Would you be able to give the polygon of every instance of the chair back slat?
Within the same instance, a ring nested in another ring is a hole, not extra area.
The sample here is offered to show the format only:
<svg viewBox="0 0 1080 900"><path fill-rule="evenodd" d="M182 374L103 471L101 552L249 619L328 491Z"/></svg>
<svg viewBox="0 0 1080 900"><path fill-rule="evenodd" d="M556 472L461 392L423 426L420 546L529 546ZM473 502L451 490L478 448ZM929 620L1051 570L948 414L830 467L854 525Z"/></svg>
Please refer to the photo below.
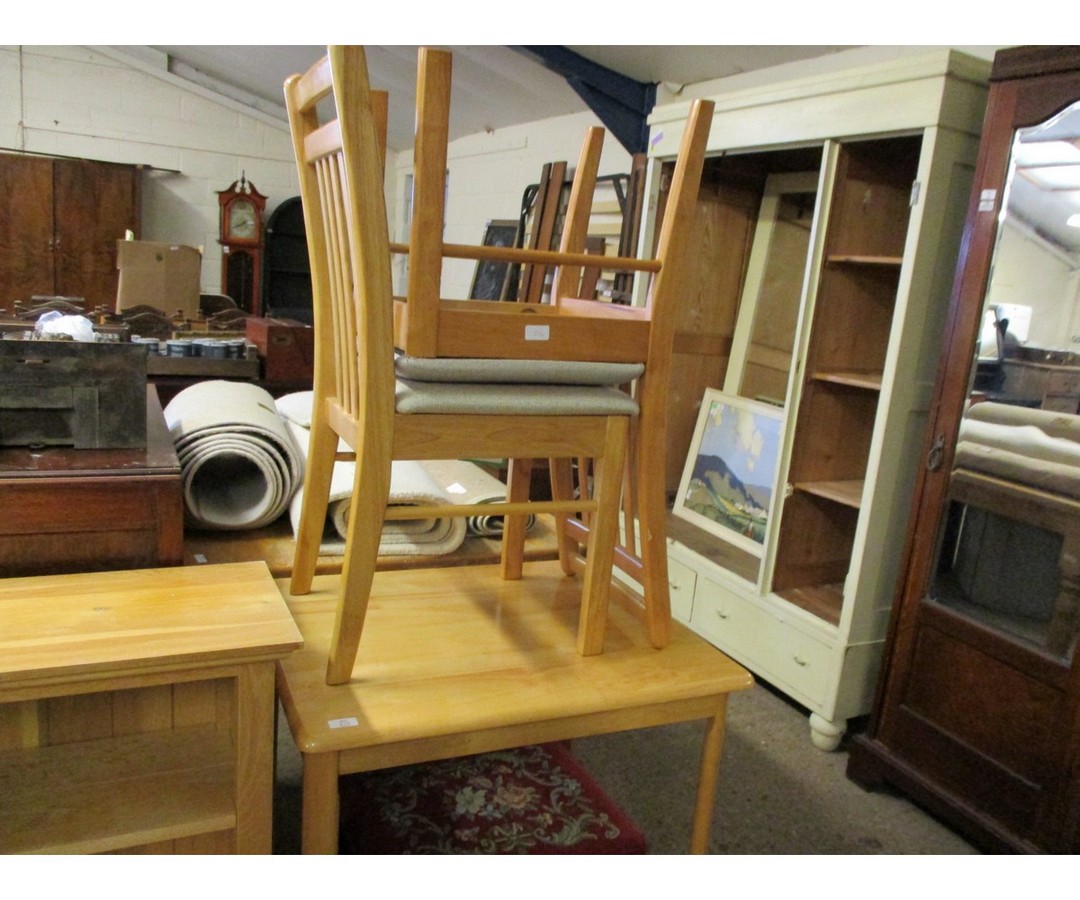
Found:
<svg viewBox="0 0 1080 900"><path fill-rule="evenodd" d="M587 131L573 180L561 237L559 252L580 254L584 252L604 137L604 129L595 126ZM563 263L556 272L552 293L553 302L557 304L562 296L580 296L582 266Z"/></svg>

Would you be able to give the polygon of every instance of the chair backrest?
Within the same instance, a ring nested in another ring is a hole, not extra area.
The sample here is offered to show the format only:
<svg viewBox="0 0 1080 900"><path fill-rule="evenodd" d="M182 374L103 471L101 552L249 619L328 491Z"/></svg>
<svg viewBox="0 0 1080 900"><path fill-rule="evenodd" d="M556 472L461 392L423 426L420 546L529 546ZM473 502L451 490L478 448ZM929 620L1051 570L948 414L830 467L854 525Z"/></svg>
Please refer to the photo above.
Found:
<svg viewBox="0 0 1080 900"><path fill-rule="evenodd" d="M318 335L333 335L328 343L321 337L314 370L315 397L335 396L348 416L373 415L388 422L393 412L392 286L389 241L383 184L387 112L387 94L370 90L364 51L360 46L330 47L327 56L302 75L290 77L285 86L286 103L292 127L306 229L310 247L314 329ZM336 114L320 122L319 103L332 96Z"/></svg>

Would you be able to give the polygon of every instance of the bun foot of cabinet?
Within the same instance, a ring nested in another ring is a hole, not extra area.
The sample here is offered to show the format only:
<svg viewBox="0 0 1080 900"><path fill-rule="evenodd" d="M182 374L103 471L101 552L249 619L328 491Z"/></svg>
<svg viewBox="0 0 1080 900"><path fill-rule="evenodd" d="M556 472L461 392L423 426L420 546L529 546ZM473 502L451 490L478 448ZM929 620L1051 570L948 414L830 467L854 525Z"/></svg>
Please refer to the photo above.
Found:
<svg viewBox="0 0 1080 900"><path fill-rule="evenodd" d="M810 713L809 720L812 742L816 748L829 752L836 750L839 746L847 728L846 720L830 721L815 713Z"/></svg>

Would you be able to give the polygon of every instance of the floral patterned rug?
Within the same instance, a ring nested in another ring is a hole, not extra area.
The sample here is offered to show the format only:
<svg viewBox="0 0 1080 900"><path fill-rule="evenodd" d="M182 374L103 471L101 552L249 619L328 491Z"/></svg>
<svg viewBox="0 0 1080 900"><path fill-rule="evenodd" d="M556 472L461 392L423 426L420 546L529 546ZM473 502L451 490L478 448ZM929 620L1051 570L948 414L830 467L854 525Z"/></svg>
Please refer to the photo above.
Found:
<svg viewBox="0 0 1080 900"><path fill-rule="evenodd" d="M638 826L609 799L564 744L552 743L346 776L340 782L341 812L340 854L645 854L646 840Z"/></svg>

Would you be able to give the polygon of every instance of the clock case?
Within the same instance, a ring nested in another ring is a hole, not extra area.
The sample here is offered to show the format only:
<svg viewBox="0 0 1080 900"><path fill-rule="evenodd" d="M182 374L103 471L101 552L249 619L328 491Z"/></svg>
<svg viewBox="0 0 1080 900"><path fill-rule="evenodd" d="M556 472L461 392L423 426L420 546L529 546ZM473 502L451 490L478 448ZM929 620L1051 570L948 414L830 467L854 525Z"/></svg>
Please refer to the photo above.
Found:
<svg viewBox="0 0 1080 900"><path fill-rule="evenodd" d="M243 176L218 194L220 211L219 222L219 242L222 247L222 263L221 292L233 299L243 311L257 316L262 314L262 258L265 244L264 215L267 197L260 192ZM254 231L250 233L236 233L233 229L233 221L238 209L249 204L254 212Z"/></svg>

